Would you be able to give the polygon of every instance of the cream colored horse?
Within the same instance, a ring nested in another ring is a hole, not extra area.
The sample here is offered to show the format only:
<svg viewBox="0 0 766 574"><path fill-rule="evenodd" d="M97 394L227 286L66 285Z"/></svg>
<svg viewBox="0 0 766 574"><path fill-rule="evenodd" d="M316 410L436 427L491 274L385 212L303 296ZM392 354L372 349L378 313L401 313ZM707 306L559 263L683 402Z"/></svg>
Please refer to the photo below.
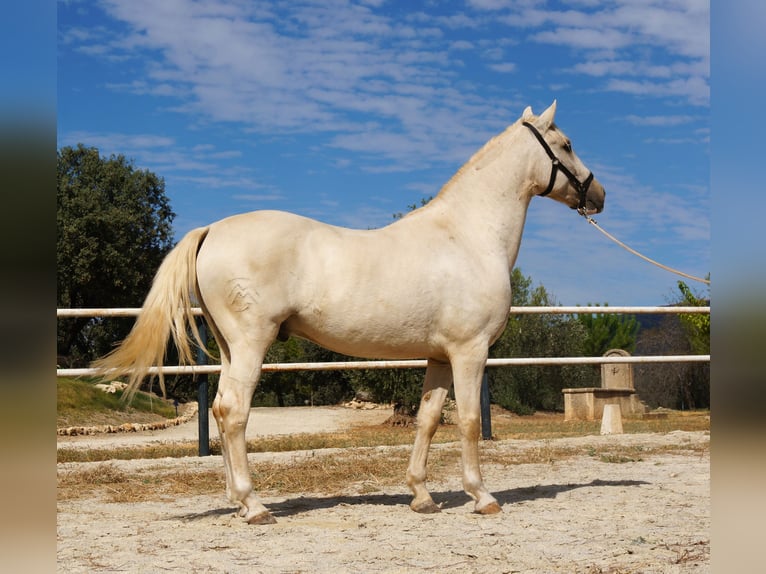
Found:
<svg viewBox="0 0 766 574"><path fill-rule="evenodd" d="M240 505L240 515L251 524L275 521L253 492L246 452L245 429L265 354L274 340L296 335L348 356L391 359L428 358L428 363L418 416L417 431L406 480L414 495L410 507L417 512L439 511L425 485L427 455L448 390L454 385L461 435L464 490L475 500L475 510L483 515L502 511L483 483L479 465L480 383L490 345L498 338L507 322L511 300L510 274L516 258L529 201L536 195L546 195L586 214L602 210L605 192L573 152L568 138L554 125L556 102L538 117L527 107L521 118L477 152L428 204L384 228L364 231L340 228L288 213L267 210L233 216L188 233L162 263L134 328L119 348L96 364L112 374L129 374L133 391L151 366L162 363L168 337L172 334L183 362L193 362L188 327L194 325L190 310L194 293L221 349L222 373L212 409L220 431L228 497Z"/></svg>

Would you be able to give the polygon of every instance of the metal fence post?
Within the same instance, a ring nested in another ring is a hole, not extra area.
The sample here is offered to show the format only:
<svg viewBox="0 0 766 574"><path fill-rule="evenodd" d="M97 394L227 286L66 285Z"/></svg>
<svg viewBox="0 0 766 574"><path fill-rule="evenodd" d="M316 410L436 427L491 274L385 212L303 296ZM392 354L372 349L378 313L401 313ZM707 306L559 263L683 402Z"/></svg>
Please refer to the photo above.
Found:
<svg viewBox="0 0 766 574"><path fill-rule="evenodd" d="M487 371L486 368L482 377L480 400L481 416L482 438L484 440L491 440L492 436L489 392Z"/></svg>
<svg viewBox="0 0 766 574"><path fill-rule="evenodd" d="M208 375L203 373L197 375L198 387L198 446L199 456L210 456L209 430L208 383ZM198 323L198 328L202 343L207 344L207 338L206 325L204 319L200 319ZM197 364L203 365L207 363L207 356L205 349L199 348L197 355Z"/></svg>

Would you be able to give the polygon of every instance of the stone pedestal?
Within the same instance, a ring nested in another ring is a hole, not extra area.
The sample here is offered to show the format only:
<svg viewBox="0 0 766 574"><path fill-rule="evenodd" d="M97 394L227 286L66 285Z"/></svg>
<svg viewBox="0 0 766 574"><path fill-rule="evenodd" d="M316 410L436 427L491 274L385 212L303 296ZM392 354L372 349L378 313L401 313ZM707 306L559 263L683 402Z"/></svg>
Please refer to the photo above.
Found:
<svg viewBox="0 0 766 574"><path fill-rule="evenodd" d="M601 435L622 434L623 432L621 413L621 409L619 404L608 404L603 406L603 413L600 433Z"/></svg>

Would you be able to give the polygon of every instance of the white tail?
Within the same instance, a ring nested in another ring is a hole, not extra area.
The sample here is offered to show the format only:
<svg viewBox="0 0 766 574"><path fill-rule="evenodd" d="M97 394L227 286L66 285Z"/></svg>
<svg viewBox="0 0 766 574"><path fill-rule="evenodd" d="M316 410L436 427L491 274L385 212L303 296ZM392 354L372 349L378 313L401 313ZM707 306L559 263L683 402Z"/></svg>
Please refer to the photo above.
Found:
<svg viewBox="0 0 766 574"><path fill-rule="evenodd" d="M193 364L192 341L186 326L191 328L198 344L205 348L201 341L192 313L192 296L197 290L196 267L197 252L208 231L207 226L190 231L164 259L157 272L133 329L117 349L93 364L105 377L128 376L128 385L124 396L130 399L152 366L161 366L164 361L168 339L171 333L178 351L180 363ZM159 379L161 390L165 393L164 379L160 372Z"/></svg>

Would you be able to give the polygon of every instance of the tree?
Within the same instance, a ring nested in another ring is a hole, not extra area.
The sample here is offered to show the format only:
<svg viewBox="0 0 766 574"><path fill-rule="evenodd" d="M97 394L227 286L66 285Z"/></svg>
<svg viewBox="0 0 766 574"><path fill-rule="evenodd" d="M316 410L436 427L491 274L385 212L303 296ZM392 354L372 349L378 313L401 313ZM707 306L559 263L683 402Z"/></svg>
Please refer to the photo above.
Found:
<svg viewBox="0 0 766 574"><path fill-rule="evenodd" d="M686 409L707 408L710 404L710 363L669 363L653 365L638 365L635 370L636 388L644 401L651 407L661 407ZM647 328L642 328L638 335L637 349L640 354L653 355L696 354L710 354L710 314L680 314L664 316L656 323ZM679 281L678 286L682 299L673 305L685 306L707 306L709 301L694 293L683 281Z"/></svg>
<svg viewBox="0 0 766 574"><path fill-rule="evenodd" d="M680 314L679 318L685 329L693 351L698 354L709 354L710 350L710 314ZM709 306L709 299L705 299L696 294L682 281L678 281L678 288L682 295L682 299L679 304L685 306Z"/></svg>
<svg viewBox="0 0 766 574"><path fill-rule="evenodd" d="M491 401L518 414L530 414L538 410L559 410L563 408L562 388L585 386L590 380L591 374L587 366L570 365L558 366L542 366L533 365L495 368L489 369ZM490 350L490 357L582 356L583 343L586 338L585 327L572 317L548 314L511 315L504 332ZM542 285L532 288L532 278L524 276L520 269L514 268L511 275L512 306L553 306L557 304L554 297Z"/></svg>
<svg viewBox="0 0 766 574"><path fill-rule="evenodd" d="M425 369L371 369L367 370L348 371L348 380L357 393L368 393L374 401L381 403L390 403L394 405L394 414L409 417L415 416L420 405L421 395L425 373Z"/></svg>
<svg viewBox="0 0 766 574"><path fill-rule="evenodd" d="M651 408L662 407L674 409L692 409L709 407L710 401L709 364L683 363L671 363L660 364L640 364L635 367L635 387L640 397ZM640 330L637 343L637 352L642 355L673 355L688 354L692 352L691 343L685 332L683 324L676 316L669 315L662 318L658 326Z"/></svg>
<svg viewBox="0 0 766 574"><path fill-rule="evenodd" d="M354 392L347 371L287 371L263 372L251 404L255 406L292 406L337 404L343 401L353 399ZM319 346L307 340L291 336L287 341L273 343L266 356L265 363L274 363L306 362L310 363L344 361L348 358Z"/></svg>
<svg viewBox="0 0 766 574"><path fill-rule="evenodd" d="M428 196L430 197L420 199L420 203L419 205L416 203L408 205L409 211L413 211L428 204L433 198L433 196ZM406 215L402 212L395 212L392 216L395 220L401 219Z"/></svg>
<svg viewBox="0 0 766 574"><path fill-rule="evenodd" d="M76 147L62 147L57 154L57 306L62 307L139 307L149 288L156 269L172 245L172 221L175 215L171 210L163 179L147 170L138 169L123 156L101 157L97 149L80 144ZM60 362L71 364L86 362L109 351L115 342L125 337L132 324L132 320L96 318L60 319L57 336L57 350Z"/></svg>
<svg viewBox="0 0 766 574"><path fill-rule="evenodd" d="M587 334L583 349L585 356L599 357L611 349L622 349L631 353L635 350L637 332L640 326L634 315L598 314L578 314L578 320L586 328ZM605 307L609 305L605 303Z"/></svg>

